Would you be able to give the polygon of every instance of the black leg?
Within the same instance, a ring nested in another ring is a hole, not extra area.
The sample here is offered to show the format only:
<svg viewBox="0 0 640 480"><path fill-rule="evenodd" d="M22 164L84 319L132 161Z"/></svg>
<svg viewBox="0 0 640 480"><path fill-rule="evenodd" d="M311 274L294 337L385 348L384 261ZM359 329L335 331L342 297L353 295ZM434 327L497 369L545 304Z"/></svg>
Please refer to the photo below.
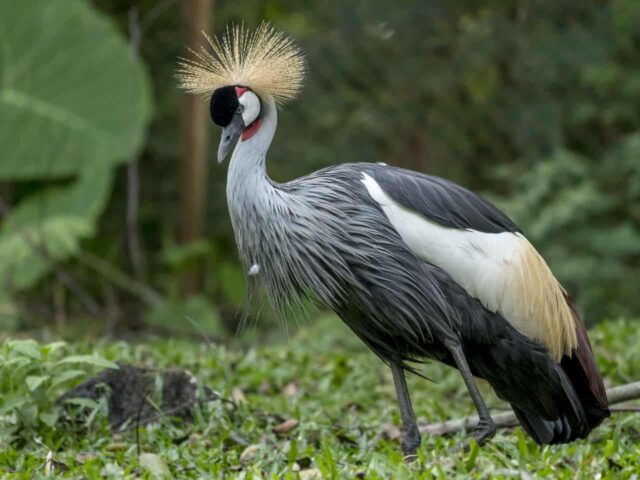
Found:
<svg viewBox="0 0 640 480"><path fill-rule="evenodd" d="M478 412L479 418L478 426L474 432L474 438L479 445L482 445L496 434L496 428L489 411L479 391L469 367L461 345L458 343L452 343L447 346L453 357L456 365L461 374ZM469 447L467 444L461 446L465 449Z"/></svg>
<svg viewBox="0 0 640 480"><path fill-rule="evenodd" d="M406 462L410 462L416 459L417 448L420 446L421 438L413 410L405 378L404 370L399 364L391 363L391 368L398 401L402 420L402 450Z"/></svg>

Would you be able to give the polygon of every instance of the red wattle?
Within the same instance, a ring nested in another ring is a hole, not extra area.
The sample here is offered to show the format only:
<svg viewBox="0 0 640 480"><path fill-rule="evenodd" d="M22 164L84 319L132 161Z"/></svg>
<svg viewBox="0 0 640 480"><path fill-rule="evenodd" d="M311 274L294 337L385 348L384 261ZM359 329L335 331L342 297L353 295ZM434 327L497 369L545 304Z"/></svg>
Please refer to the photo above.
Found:
<svg viewBox="0 0 640 480"><path fill-rule="evenodd" d="M236 91L237 98L240 98L245 92L249 90L249 88L245 87L236 86L235 89L235 93Z"/></svg>
<svg viewBox="0 0 640 480"><path fill-rule="evenodd" d="M261 125L261 120L262 119L258 118L250 125L243 130L241 134L241 138L243 141L248 139L255 135L259 129Z"/></svg>

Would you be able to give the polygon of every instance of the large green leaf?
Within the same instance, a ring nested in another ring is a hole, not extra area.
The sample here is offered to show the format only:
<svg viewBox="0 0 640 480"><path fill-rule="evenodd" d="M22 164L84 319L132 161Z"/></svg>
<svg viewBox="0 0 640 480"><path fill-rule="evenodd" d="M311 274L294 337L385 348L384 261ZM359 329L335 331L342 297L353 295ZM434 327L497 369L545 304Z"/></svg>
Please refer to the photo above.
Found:
<svg viewBox="0 0 640 480"><path fill-rule="evenodd" d="M57 365L72 363L76 363L100 367L105 368L117 369L119 368L117 364L101 357L96 355L76 355L70 356L64 358L57 363Z"/></svg>
<svg viewBox="0 0 640 480"><path fill-rule="evenodd" d="M85 163L108 164L126 160L142 141L150 110L147 80L141 63L135 59L124 38L105 17L81 0L0 0L0 134L0 178L21 179L68 176L79 172Z"/></svg>
<svg viewBox="0 0 640 480"><path fill-rule="evenodd" d="M29 287L50 270L56 261L63 260L77 253L80 240L90 237L94 232L95 223L105 204L111 189L112 179L111 171L103 166L102 168L88 169L68 187L49 188L23 201L4 222L0 231L0 286L12 289L24 289Z"/></svg>
<svg viewBox="0 0 640 480"><path fill-rule="evenodd" d="M78 252L81 240L94 234L96 224L111 191L114 166L128 159L141 145L150 113L147 79L141 62L134 57L125 39L107 19L83 0L0 0L0 179L48 179L58 177L71 178L67 185L43 188L19 203L0 226L0 289L16 290L29 288L52 268L55 262L69 258Z"/></svg>

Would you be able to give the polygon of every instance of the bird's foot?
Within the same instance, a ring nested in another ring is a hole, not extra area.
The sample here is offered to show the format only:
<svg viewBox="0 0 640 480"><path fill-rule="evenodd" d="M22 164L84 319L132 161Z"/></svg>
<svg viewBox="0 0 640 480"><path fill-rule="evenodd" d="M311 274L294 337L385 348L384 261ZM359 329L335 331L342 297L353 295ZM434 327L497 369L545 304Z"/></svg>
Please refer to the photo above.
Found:
<svg viewBox="0 0 640 480"><path fill-rule="evenodd" d="M414 428L410 428L403 432L402 440L401 445L405 463L411 463L417 460L417 450L421 443L421 436L416 425Z"/></svg>
<svg viewBox="0 0 640 480"><path fill-rule="evenodd" d="M487 420L480 420L480 421L473 434L473 438L477 444L477 445L482 446L489 440L495 436L497 430L492 418ZM470 449L470 440L466 440L463 442L456 445L448 451L452 454L461 451L467 453Z"/></svg>
<svg viewBox="0 0 640 480"><path fill-rule="evenodd" d="M495 436L497 429L492 419L490 418L486 420L480 420L478 425L474 432L473 436L477 444L480 446L484 445L486 442Z"/></svg>

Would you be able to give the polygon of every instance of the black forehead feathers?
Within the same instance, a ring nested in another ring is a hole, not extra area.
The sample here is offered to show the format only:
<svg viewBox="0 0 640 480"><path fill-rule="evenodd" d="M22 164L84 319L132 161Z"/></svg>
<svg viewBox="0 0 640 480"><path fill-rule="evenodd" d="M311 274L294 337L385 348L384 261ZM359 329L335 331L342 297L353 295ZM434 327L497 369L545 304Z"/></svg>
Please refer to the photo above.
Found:
<svg viewBox="0 0 640 480"><path fill-rule="evenodd" d="M234 86L227 86L216 89L211 96L210 105L210 114L214 123L225 128L231 122L239 104Z"/></svg>

